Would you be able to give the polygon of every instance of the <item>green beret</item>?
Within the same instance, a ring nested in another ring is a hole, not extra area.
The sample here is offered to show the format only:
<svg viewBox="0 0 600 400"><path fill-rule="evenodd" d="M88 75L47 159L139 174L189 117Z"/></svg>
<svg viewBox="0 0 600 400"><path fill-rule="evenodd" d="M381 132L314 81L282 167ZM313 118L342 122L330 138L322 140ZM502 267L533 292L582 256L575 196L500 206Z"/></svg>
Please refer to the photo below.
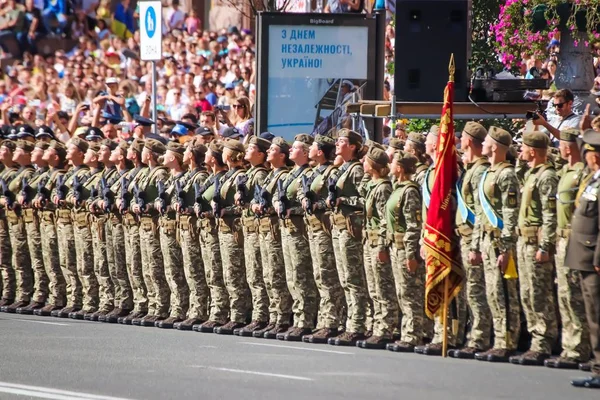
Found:
<svg viewBox="0 0 600 400"><path fill-rule="evenodd" d="M104 139L100 141L100 145L103 146L108 147L111 151L116 149L118 146L119 145L115 142L109 139Z"/></svg>
<svg viewBox="0 0 600 400"><path fill-rule="evenodd" d="M332 138L328 136L317 134L315 137L314 141L320 146L324 148L330 147L335 147L335 140Z"/></svg>
<svg viewBox="0 0 600 400"><path fill-rule="evenodd" d="M182 157L185 151L185 147L181 145L177 142L172 141L168 143L166 147L166 150L181 155Z"/></svg>
<svg viewBox="0 0 600 400"><path fill-rule="evenodd" d="M368 152L366 156L372 161L376 163L381 166L387 166L389 163L389 158L385 151L377 147L371 147Z"/></svg>
<svg viewBox="0 0 600 400"><path fill-rule="evenodd" d="M129 144L125 141L124 140L120 142L119 142L117 147L121 149L122 151L127 152L128 148L129 148Z"/></svg>
<svg viewBox="0 0 600 400"><path fill-rule="evenodd" d="M405 142L400 139L396 138L390 138L389 143L389 147L393 148L397 150L403 150Z"/></svg>
<svg viewBox="0 0 600 400"><path fill-rule="evenodd" d="M344 128L338 132L338 138L344 138L342 137L348 138L350 144L356 144L354 145L362 144L363 140L362 136L358 133L354 131Z"/></svg>
<svg viewBox="0 0 600 400"><path fill-rule="evenodd" d="M63 143L56 140L52 140L49 145L49 149L54 149L56 153L60 159L64 160L66 156L66 148L64 144Z"/></svg>
<svg viewBox="0 0 600 400"><path fill-rule="evenodd" d="M434 136L439 136L439 127L438 125L434 125L430 128L429 133L430 134L432 134Z"/></svg>
<svg viewBox="0 0 600 400"><path fill-rule="evenodd" d="M70 140L70 144L72 144L80 150L81 152L86 153L89 147L89 143L82 139L78 137L75 137Z"/></svg>
<svg viewBox="0 0 600 400"><path fill-rule="evenodd" d="M196 158L198 158L203 159L203 158L206 153L208 149L204 144L197 143L192 141L189 141L188 149L193 153Z"/></svg>
<svg viewBox="0 0 600 400"><path fill-rule="evenodd" d="M375 141L371 140L367 140L365 143L366 146L370 148L377 148L381 150L385 150L385 147L381 144Z"/></svg>
<svg viewBox="0 0 600 400"><path fill-rule="evenodd" d="M35 147L40 149L45 150L49 147L49 143L44 141L43 141L40 140L35 143Z"/></svg>
<svg viewBox="0 0 600 400"><path fill-rule="evenodd" d="M505 130L495 126L491 126L489 130L488 135L498 143L508 147L511 145L512 141L512 137L509 132Z"/></svg>
<svg viewBox="0 0 600 400"><path fill-rule="evenodd" d="M145 145L145 141L142 139L137 139L137 138L133 140L134 141L130 144L130 148L135 151L139 153L141 153Z"/></svg>
<svg viewBox="0 0 600 400"><path fill-rule="evenodd" d="M562 141L569 142L573 143L576 142L576 138L580 135L580 130L578 129L571 128L569 129L561 130L560 133L560 140Z"/></svg>
<svg viewBox="0 0 600 400"><path fill-rule="evenodd" d="M596 152L600 152L600 133L592 129L588 129L582 134L582 139L584 143L583 148L584 150Z"/></svg>
<svg viewBox="0 0 600 400"><path fill-rule="evenodd" d="M88 142L88 150L93 150L91 151L97 152L100 150L100 146L101 147L99 142Z"/></svg>
<svg viewBox="0 0 600 400"><path fill-rule="evenodd" d="M290 146L282 137L275 137L271 143L279 147L281 152L287 154L289 154Z"/></svg>
<svg viewBox="0 0 600 400"><path fill-rule="evenodd" d="M212 153L217 153L221 154L222 153L224 148L223 143L222 141L211 141L209 145L209 149L210 149Z"/></svg>
<svg viewBox="0 0 600 400"><path fill-rule="evenodd" d="M235 139L226 139L223 144L224 148L230 149L230 150L243 153L245 150L244 146L239 140Z"/></svg>
<svg viewBox="0 0 600 400"><path fill-rule="evenodd" d="M304 134L299 134L295 136L294 141L297 141L305 144L310 146L314 141L314 139L311 135L302 133Z"/></svg>
<svg viewBox="0 0 600 400"><path fill-rule="evenodd" d="M411 142L420 149L423 150L425 149L426 136L421 133L416 132L412 132L408 134L407 140Z"/></svg>
<svg viewBox="0 0 600 400"><path fill-rule="evenodd" d="M411 154L401 150L399 151L398 151L394 154L394 158L397 162L401 164L405 170L414 171L418 162L418 159Z"/></svg>
<svg viewBox="0 0 600 400"><path fill-rule="evenodd" d="M487 130L480 124L476 122L470 121L468 122L467 122L463 130L463 133L465 133L480 142L484 141L487 134Z"/></svg>
<svg viewBox="0 0 600 400"><path fill-rule="evenodd" d="M21 149L24 151L29 153L32 152L35 147L33 143L25 140L18 140L17 143L16 147Z"/></svg>
<svg viewBox="0 0 600 400"><path fill-rule="evenodd" d="M271 144L272 143L267 140L256 136L252 136L249 140L248 144L251 144L257 146L262 153L267 153L268 149L270 148Z"/></svg>
<svg viewBox="0 0 600 400"><path fill-rule="evenodd" d="M14 152L17 146L17 144L15 141L8 139L7 139L3 141L2 146L3 146L9 149Z"/></svg>
<svg viewBox="0 0 600 400"><path fill-rule="evenodd" d="M166 151L166 146L159 141L154 139L149 139L144 142L144 147L152 152L160 155L164 155Z"/></svg>
<svg viewBox="0 0 600 400"><path fill-rule="evenodd" d="M549 139L547 135L541 132L537 131L533 131L529 132L525 132L523 135L523 144L533 148L542 149L547 149L549 145Z"/></svg>

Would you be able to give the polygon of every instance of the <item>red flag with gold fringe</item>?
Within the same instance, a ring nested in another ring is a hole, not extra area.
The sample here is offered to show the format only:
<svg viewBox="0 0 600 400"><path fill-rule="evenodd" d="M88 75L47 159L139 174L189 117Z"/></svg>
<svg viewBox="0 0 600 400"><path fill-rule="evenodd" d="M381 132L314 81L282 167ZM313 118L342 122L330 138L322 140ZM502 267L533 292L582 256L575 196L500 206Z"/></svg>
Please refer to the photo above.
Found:
<svg viewBox="0 0 600 400"><path fill-rule="evenodd" d="M452 56L450 66L450 78L444 92L444 99L437 148L437 156L434 175L434 183L431 191L430 202L427 214L424 239L424 243L426 247L426 269L427 273L425 295L427 316L431 318L448 306L449 302L458 294L461 288L464 275L460 258L459 238L455 232L456 202L454 191L458 176L457 156L455 144L453 115L454 69L454 61ZM449 291L445 297L445 290Z"/></svg>

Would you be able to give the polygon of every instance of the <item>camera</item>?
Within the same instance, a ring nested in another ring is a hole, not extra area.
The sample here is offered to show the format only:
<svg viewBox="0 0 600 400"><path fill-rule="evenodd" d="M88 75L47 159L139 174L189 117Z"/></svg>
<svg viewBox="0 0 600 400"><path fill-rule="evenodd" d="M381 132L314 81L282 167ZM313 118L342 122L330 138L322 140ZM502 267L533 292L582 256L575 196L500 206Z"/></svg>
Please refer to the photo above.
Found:
<svg viewBox="0 0 600 400"><path fill-rule="evenodd" d="M542 115L546 120L546 114L543 105L542 101L538 101L537 104L537 109L534 111L527 111L525 117L528 120L535 120L539 119L539 115L538 114Z"/></svg>

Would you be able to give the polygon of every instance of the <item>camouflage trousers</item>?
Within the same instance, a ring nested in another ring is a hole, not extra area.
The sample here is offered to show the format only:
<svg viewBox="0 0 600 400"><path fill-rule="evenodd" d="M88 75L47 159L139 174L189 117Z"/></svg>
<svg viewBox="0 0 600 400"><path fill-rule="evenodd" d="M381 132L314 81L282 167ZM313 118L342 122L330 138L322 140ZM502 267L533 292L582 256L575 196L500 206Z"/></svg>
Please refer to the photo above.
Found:
<svg viewBox="0 0 600 400"><path fill-rule="evenodd" d="M589 330L585 315L585 307L581 290L581 272L577 270L573 270L568 267L564 266L568 238L558 237L556 244L556 255L555 259L558 290L558 304L562 326L562 350L561 357L572 358L584 362L589 359L591 351Z"/></svg>
<svg viewBox="0 0 600 400"><path fill-rule="evenodd" d="M467 332L467 340L464 346L475 348L481 350L488 350L491 346L492 315L486 297L486 287L484 269L483 264L479 265L471 265L469 261L469 251L471 247L471 237L462 237L460 242L461 244L461 257L466 276L464 287L468 310L471 321L471 327L469 332Z"/></svg>
<svg viewBox="0 0 600 400"><path fill-rule="evenodd" d="M89 218L91 222L90 227L90 231L92 236L93 248L94 271L98 282L99 294L99 299L98 310L102 312L109 312L114 309L115 301L115 292L113 283L110 275L108 258L107 243L107 238L105 226L107 218L103 216L98 217L90 214Z"/></svg>
<svg viewBox="0 0 600 400"><path fill-rule="evenodd" d="M403 246L399 247L393 243L390 252L392 268L398 301L401 314L401 341L414 345L421 345L423 338L424 304L425 292L425 283L424 285L425 271L424 264L421 262L418 268L413 274L408 269L406 263L407 259L405 250Z"/></svg>
<svg viewBox="0 0 600 400"><path fill-rule="evenodd" d="M229 296L230 314L230 320L234 322L241 323L246 322L250 304L250 297L249 290L246 279L246 275L244 259L243 234L241 224L238 219L230 220L219 219L219 242L222 261L224 282Z"/></svg>
<svg viewBox="0 0 600 400"><path fill-rule="evenodd" d="M290 323L293 301L286 282L286 275L281 235L278 219L271 217L259 218L259 237L262 263L263 267L263 276L267 293L269 297L269 322L282 325L287 325Z"/></svg>
<svg viewBox="0 0 600 400"><path fill-rule="evenodd" d="M502 349L515 350L518 344L521 324L520 319L520 308L518 288L518 279L505 279L500 269L497 265L497 248L492 237L489 233L485 233L482 242L482 252L483 266L485 277L485 286L487 302L489 306L492 317L492 324L494 335L494 349ZM514 250L512 256L515 257Z"/></svg>
<svg viewBox="0 0 600 400"><path fill-rule="evenodd" d="M48 296L48 289L49 281L44 264L42 248L42 239L40 229L40 223L38 214L33 212L33 209L23 210L23 212L28 214L24 216L27 236L27 240L33 275L33 290L32 301L42 303L46 303Z"/></svg>
<svg viewBox="0 0 600 400"><path fill-rule="evenodd" d="M246 276L252 300L252 321L269 322L269 300L263 276L263 266L261 258L261 254L257 220L253 216L244 221L244 251L246 272Z"/></svg>
<svg viewBox="0 0 600 400"><path fill-rule="evenodd" d="M344 294L337 271L333 254L333 243L330 234L324 230L323 226L320 221L316 220L317 216L311 216L309 220L308 235L308 239L314 271L314 277L320 299L318 309L317 328L340 329L345 323L345 318L346 306Z"/></svg>
<svg viewBox="0 0 600 400"><path fill-rule="evenodd" d="M581 271L581 288L584 300L586 313L586 317L590 331L590 339L593 355L594 353L594 361L592 362L591 369L593 375L600 378L600 308L598 305L598 300L600 297L600 275L594 271Z"/></svg>
<svg viewBox="0 0 600 400"><path fill-rule="evenodd" d="M140 226L135 220L132 214L125 214L123 217L123 226L125 237L124 241L127 270L133 293L133 311L144 313L148 313L148 291L144 277L142 265L142 260L140 238Z"/></svg>
<svg viewBox="0 0 600 400"><path fill-rule="evenodd" d="M158 218L146 217L142 217L140 223L140 242L142 269L145 283L147 288L148 303L148 315L163 318L168 317L170 291L165 277L164 262L161 248L160 237L158 230Z"/></svg>
<svg viewBox="0 0 600 400"><path fill-rule="evenodd" d="M219 241L219 236L214 219L205 218L198 221L200 228L199 240L201 249L201 253L205 268L206 280L210 294L210 307L209 320L224 324L228 321L230 308L229 305L229 295L224 283L222 262Z"/></svg>
<svg viewBox="0 0 600 400"><path fill-rule="evenodd" d="M538 352L550 354L558 334L556 317L553 276L554 268L552 262L539 263L534 259L539 248L537 238L531 238L520 236L517 243L518 265L521 304L527 321L527 328L532 337L530 350Z"/></svg>
<svg viewBox="0 0 600 400"><path fill-rule="evenodd" d="M114 304L116 308L120 308L124 310L132 310L134 306L133 299L133 294L128 272L128 267L126 247L126 239L123 225L119 216L112 214L108 218L106 224L105 223L109 272L114 286L115 296Z"/></svg>
<svg viewBox="0 0 600 400"><path fill-rule="evenodd" d="M179 230L180 242L183 259L183 266L185 277L189 291L189 306L187 314L187 318L192 318L204 321L208 320L209 300L210 292L206 280L204 264L200 248L198 244L198 229L196 225L196 218L189 216L180 216Z"/></svg>
<svg viewBox="0 0 600 400"><path fill-rule="evenodd" d="M14 300L16 287L15 272L12 266L12 251L9 232L8 223L5 217L1 217L0 220L0 271L2 278L2 298L8 300Z"/></svg>
<svg viewBox="0 0 600 400"><path fill-rule="evenodd" d="M83 287L77 272L77 258L75 250L75 244L74 229L69 217L59 215L56 226L58 241L58 248L61 270L66 283L67 307L74 307L78 309L82 307L82 297ZM68 213L68 210L58 210L57 213L62 212Z"/></svg>
<svg viewBox="0 0 600 400"><path fill-rule="evenodd" d="M164 263L164 272L166 280L170 290L170 316L181 320L185 320L189 306L189 289L184 275L182 251L177 239L178 231L177 223L174 219L160 218L160 242Z"/></svg>
<svg viewBox="0 0 600 400"><path fill-rule="evenodd" d="M12 249L12 263L14 268L16 280L16 290L15 301L21 301L29 303L33 292L33 275L31 267L31 261L29 253L25 223L22 217L16 217L13 213L13 217L8 217L8 223L10 235L10 241Z"/></svg>
<svg viewBox="0 0 600 400"><path fill-rule="evenodd" d="M82 309L86 312L94 312L98 310L99 296L99 285L95 272L93 243L92 234L90 226L89 214L82 212L73 214L73 224L75 243L75 248L77 263L77 273L82 284L83 290L83 300Z"/></svg>
<svg viewBox="0 0 600 400"><path fill-rule="evenodd" d="M309 244L306 235L306 230L303 218L299 216L293 216L280 222L281 229L282 245L286 275L287 285L293 300L292 310L294 315L294 319L293 326L301 328L314 328L318 304L316 283L315 283Z"/></svg>
<svg viewBox="0 0 600 400"><path fill-rule="evenodd" d="M43 240L41 240L41 246L45 270L49 280L49 290L47 303L60 307L64 307L66 303L66 296L67 292L65 280L60 266L59 247L59 243L56 229L54 212L50 211L40 211L40 233Z"/></svg>
<svg viewBox="0 0 600 400"><path fill-rule="evenodd" d="M368 295L367 282L363 260L363 247L360 240L352 236L348 230L334 225L332 232L332 239L336 265L341 284L344 291L348 310L347 314L346 331L354 333L365 333L367 329L367 325L372 309L371 301Z"/></svg>
<svg viewBox="0 0 600 400"><path fill-rule="evenodd" d="M366 276L370 275L373 280L367 280L369 294L373 304L373 335L391 339L393 331L398 326L399 307L391 261L389 257L389 249L378 246L377 243L371 243L367 241L364 246L364 267L366 271ZM381 261L378 257L380 251L385 251L388 257L388 261Z"/></svg>

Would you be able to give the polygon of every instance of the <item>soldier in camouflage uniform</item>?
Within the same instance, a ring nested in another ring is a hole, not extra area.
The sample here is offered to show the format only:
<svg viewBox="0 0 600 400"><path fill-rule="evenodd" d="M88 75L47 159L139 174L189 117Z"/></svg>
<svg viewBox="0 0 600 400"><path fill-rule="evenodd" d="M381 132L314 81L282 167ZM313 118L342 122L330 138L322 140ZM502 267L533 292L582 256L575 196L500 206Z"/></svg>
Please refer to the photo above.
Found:
<svg viewBox="0 0 600 400"><path fill-rule="evenodd" d="M172 197L171 206L179 215L179 234L183 260L183 267L189 290L189 305L187 317L184 321L174 324L175 328L181 330L192 330L194 325L198 325L208 320L209 300L210 293L206 280L204 263L198 242L199 231L198 226L198 219L193 210L195 199L195 188L199 187L205 183L209 175L205 167L204 162L207 149L198 139L187 141L187 145L183 160L188 170L179 186L181 193L177 193Z"/></svg>
<svg viewBox="0 0 600 400"><path fill-rule="evenodd" d="M314 143L310 147L309 158L316 163L310 179L308 190L299 190L299 197L304 209L311 255L314 271L314 276L320 299L317 323L317 331L312 334L303 337L303 341L311 343L327 343L328 339L339 335L339 329L344 326L346 305L343 292L333 256L333 244L331 234L331 212L327 207L325 203L328 193L328 185L329 179L337 180L337 168L331 163L335 155L335 142L331 137L316 135Z"/></svg>
<svg viewBox="0 0 600 400"><path fill-rule="evenodd" d="M395 154L399 151L403 151L405 143L405 142L397 138L392 138L389 140L389 144L385 151L390 161L391 160L393 159Z"/></svg>
<svg viewBox="0 0 600 400"><path fill-rule="evenodd" d="M345 332L338 336L329 339L328 344L336 345L355 346L356 342L366 338L369 298L363 261L362 228L364 199L360 194L360 184L364 175L364 170L359 160L364 156L362 145L362 138L358 133L343 128L338 134L336 145L336 155L340 155L345 162L340 168L335 190L331 192L327 201L328 205L333 211L332 219L333 227L332 231L333 243L336 264L341 283L344 290L348 309L348 315Z"/></svg>
<svg viewBox="0 0 600 400"><path fill-rule="evenodd" d="M519 214L518 225L519 238L517 247L521 301L527 322L527 326L532 338L530 349L523 355L510 357L510 362L523 365L543 365L545 359L550 357L551 350L557 337L557 328L553 280L554 267L551 261L555 251L556 231L556 195L558 178L554 169L547 159L549 140L545 134L538 132L526 132L523 136L523 143L521 151L521 158L528 163L530 168L525 177Z"/></svg>
<svg viewBox="0 0 600 400"><path fill-rule="evenodd" d="M229 303L229 296L225 286L217 225L211 203L215 193L215 182L223 177L227 171L227 167L223 160L223 143L219 141L212 141L209 146L209 150L206 154L205 163L212 173L204 184L198 188L195 198L194 210L198 217L200 230L199 239L201 252L205 267L206 280L210 293L210 311L208 320L201 324L192 326L194 331L209 333L213 333L215 328L223 325L228 321L230 308Z"/></svg>
<svg viewBox="0 0 600 400"><path fill-rule="evenodd" d="M49 147L48 143L39 141L36 144L31 154L31 161L37 168L30 181L28 181L26 186L17 197L17 200L20 205L22 213L24 217L34 282L33 300L28 306L16 309L17 313L31 315L34 311L43 307L48 297L48 289L49 279L45 269L42 248L42 240L40 228L40 215L37 209L33 207L32 202L38 190L38 185L43 185L49 175L48 170L48 163L43 158L44 151Z"/></svg>
<svg viewBox="0 0 600 400"><path fill-rule="evenodd" d="M142 161L142 153L145 142L139 139L135 139L128 148L125 144L120 144L115 152L119 153L119 163L125 163L124 157L133 164L133 168L124 175L121 184L126 184L125 197L120 195L116 202L117 207L122 217L125 236L125 254L127 262L127 270L132 288L134 307L132 312L126 316L118 318L118 323L130 325L134 319L139 320L148 314L149 297L154 297L154 288L146 286L142 265L142 257L140 239L140 223L136 215L130 211L133 189L135 185L140 186L149 169Z"/></svg>
<svg viewBox="0 0 600 400"><path fill-rule="evenodd" d="M482 155L487 156L491 165L480 179L477 188L479 194L475 207L476 221L473 234L474 239L471 243L470 258L481 257L483 262L486 296L492 317L492 325L495 337L493 348L483 352L476 353L475 358L480 361L507 362L517 347L520 330L520 307L516 276L511 277L505 276L509 262L516 262L516 232L519 198L519 185L514 166L506 160L512 138L506 130L491 126L484 142Z"/></svg>
<svg viewBox="0 0 600 400"><path fill-rule="evenodd" d="M556 255L555 259L558 290L558 303L562 327L562 346L563 350L559 358L545 360L545 365L549 367L576 369L580 363L588 362L591 353L589 329L586 321L584 301L581 289L581 271L571 269L564 265L567 244L570 236L570 225L575 205L575 199L578 189L585 177L584 165L581 159L581 155L575 139L580 135L578 129L560 131L560 147L561 157L568 162L558 171L559 181L557 191L557 226Z"/></svg>
<svg viewBox="0 0 600 400"><path fill-rule="evenodd" d="M365 235L364 254L365 268L373 278L368 284L369 293L373 303L373 334L365 340L357 340L357 346L368 349L384 349L386 345L392 342L392 334L394 329L398 324L399 309L390 256L390 249L387 231L386 204L392 192L392 184L389 178L389 158L384 152L376 148L371 148L364 159L363 166L366 175L371 176L372 180L368 183L364 202L365 222Z"/></svg>
<svg viewBox="0 0 600 400"><path fill-rule="evenodd" d="M307 239L304 218L304 211L298 197L298 193L301 189L301 180L303 176L309 176L310 172L308 153L314 138L306 134L297 135L290 151L290 160L294 162L295 166L277 188L274 198L273 204L279 216L287 284L293 300L292 310L294 315L293 325L288 331L277 334L277 340L301 341L303 336L312 333L317 312L317 289L315 283L309 244Z"/></svg>
<svg viewBox="0 0 600 400"><path fill-rule="evenodd" d="M285 179L288 173L287 165L289 161L289 144L281 137L274 138L267 154L267 160L271 165L271 170L263 183L259 199L253 199L251 203L251 209L259 218L258 224L261 253L261 258L263 265L263 276L269 299L269 325L253 333L254 337L275 339L277 334L285 332L289 329L292 307L292 299L286 281L285 267L279 220L272 205L272 201L278 182Z"/></svg>
<svg viewBox="0 0 600 400"><path fill-rule="evenodd" d="M6 207L2 206L0 210L0 271L2 275L2 298L0 301L0 307L5 307L14 303L15 297L16 284L15 273L12 263L12 251L10 241L8 222L6 216ZM0 161L4 167L3 171L0 174L0 179L6 183L12 180L17 172L17 166L12 160L14 152L16 148L16 142L9 140L4 140L0 148Z"/></svg>
<svg viewBox="0 0 600 400"><path fill-rule="evenodd" d="M176 195L175 182L181 181L186 173L183 167L183 154L186 148L175 142L169 142L163 161L164 166L169 169L170 174L167 180L158 182L158 196L154 202L154 208L160 215L159 223L160 241L164 263L165 275L170 291L170 313L168 318L156 322L155 326L166 329L172 329L175 323L185 320L189 306L189 290L184 274L182 249L178 242L177 212L171 206L171 202Z"/></svg>
<svg viewBox="0 0 600 400"><path fill-rule="evenodd" d="M62 179L66 173L66 147L58 141L52 141L43 154L43 158L48 164L50 168L42 190L37 193L32 203L33 207L37 209L40 221L41 247L44 265L49 281L49 293L45 307L33 311L35 315L50 316L53 311L62 309L66 305L67 287L61 268L59 253L59 243L56 226L56 206L51 200L51 194L58 179Z"/></svg>
<svg viewBox="0 0 600 400"><path fill-rule="evenodd" d="M480 249L480 237L473 234L473 227L476 222L475 205L479 200L479 193L478 189L482 176L489 166L488 160L482 156L482 145L487 133L486 129L478 123L469 121L465 125L461 137L461 148L465 165L465 170L457 185L458 212L456 216L456 227L461 238L460 241L462 261L466 273L465 292L471 320L470 330L467 334L467 341L464 348L448 351L449 355L455 358L472 359L476 353L488 350L491 346L491 338L492 316L487 302L485 285L484 270L480 252L477 252L470 257L470 249Z"/></svg>
<svg viewBox="0 0 600 400"><path fill-rule="evenodd" d="M414 182L421 186L423 182L425 174L428 168L427 162L427 156L425 152L425 137L423 134L415 132L411 132L408 136L407 140L404 147L404 151L413 156L418 160L412 179Z"/></svg>
<svg viewBox="0 0 600 400"><path fill-rule="evenodd" d="M424 263L420 256L419 247L422 225L422 204L420 187L409 178L414 174L418 159L407 152L396 152L391 165L391 173L395 180L394 190L386 204L386 213L387 239L391 246L390 250L392 267L399 306L402 315L401 336L399 340L386 346L388 350L399 352L413 352L415 347L421 344L423 339L424 301L425 291L424 278L425 274Z"/></svg>
<svg viewBox="0 0 600 400"><path fill-rule="evenodd" d="M103 270L96 270L92 229L88 207L88 203L93 190L97 188L97 184L102 173L96 156L100 146L97 142L88 142L84 155L83 162L89 169L88 174L79 174L73 182L67 195L67 203L71 205L72 212L77 263L77 272L83 287L83 303L80 311L70 313L68 318L77 319L84 319L86 314L93 314L99 310L99 306L103 307L102 311L106 312L112 310L112 304L108 303L106 299L112 300L112 295L102 297L103 303L99 304L99 293L112 293L112 285L106 263ZM79 152L80 148L72 142L69 146L69 151Z"/></svg>
<svg viewBox="0 0 600 400"><path fill-rule="evenodd" d="M3 312L15 313L17 308L29 306L33 292L33 276L27 238L26 223L33 222L33 214L27 212L27 216L20 212L20 207L17 201L17 196L23 189L23 182L29 182L34 173L34 169L31 165L31 153L34 148L33 143L23 140L18 140L16 148L13 154L13 161L20 167L11 180L6 182L8 191L2 194L0 198L0 204L6 208L6 216L8 223L12 253L12 263L14 268L16 280L16 291L15 302L11 305L2 307ZM40 300L42 304L44 299L33 299Z"/></svg>
<svg viewBox="0 0 600 400"><path fill-rule="evenodd" d="M257 217L250 208L250 202L257 186L262 188L269 171L264 166L266 159L266 154L271 144L269 141L253 135L249 140L245 160L250 163L251 167L246 173L247 181L244 185L244 191L236 193L236 200L239 205L244 208L242 214L242 221L244 236L244 251L246 271L246 276L252 300L252 320L250 324L233 333L240 336L252 336L254 332L265 328L269 321L269 298L263 276L263 263L261 257L260 243L258 230L259 226Z"/></svg>
<svg viewBox="0 0 600 400"><path fill-rule="evenodd" d="M230 312L229 322L222 326L215 328L214 333L231 335L235 329L245 327L249 305L250 295L246 279L243 240L243 234L241 220L241 211L235 203L235 197L237 190L236 183L238 178L246 173L243 166L244 147L242 143L234 139L229 139L224 142L223 161L227 164L229 171L218 181L218 189L214 193L212 203L213 213L217 219L219 231L219 243L222 260L224 281L229 296Z"/></svg>
<svg viewBox="0 0 600 400"><path fill-rule="evenodd" d="M130 211L139 216L140 222L140 240L142 267L145 283L148 290L148 298L149 302L148 313L144 318L132 320L132 324L143 326L155 326L156 322L166 319L168 315L170 291L165 277L164 262L161 249L158 212L152 206L151 202L158 197L157 182L168 180L168 173L166 169L158 164L158 157L165 154L166 146L154 139L149 139L145 141L142 153L142 161L148 165L149 169L147 173L139 183L134 183L134 191L138 194L130 201Z"/></svg>

